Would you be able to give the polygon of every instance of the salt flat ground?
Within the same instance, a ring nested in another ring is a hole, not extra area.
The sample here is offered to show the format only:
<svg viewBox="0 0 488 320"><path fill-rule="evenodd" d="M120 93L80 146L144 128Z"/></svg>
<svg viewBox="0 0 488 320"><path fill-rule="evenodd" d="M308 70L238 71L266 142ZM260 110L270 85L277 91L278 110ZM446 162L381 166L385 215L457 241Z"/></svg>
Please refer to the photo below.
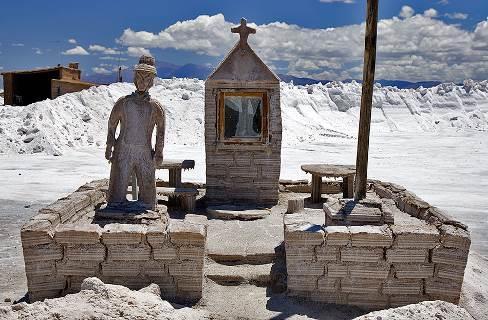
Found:
<svg viewBox="0 0 488 320"><path fill-rule="evenodd" d="M457 219L469 225L472 236L472 249L484 256L488 256L488 151L488 133L472 131L444 133L379 133L371 135L369 171L370 178L394 182L403 185L430 203L444 209ZM103 156L104 148L87 147L73 151L68 151L62 156L56 157L49 155L0 155L0 179L2 183L0 194L0 267L3 272L0 276L0 297L8 296L15 299L26 292L22 253L20 242L20 228L41 206L57 199L73 191L79 186L90 180L108 177L109 165ZM322 163L355 164L356 139L331 138L327 143L288 147L282 149L282 179L294 179L311 178L300 170L300 165L306 163ZM205 181L205 155L203 146L167 145L165 149L166 159L196 159L196 170L183 172L183 181ZM157 173L158 177L167 179L167 172L162 171Z"/></svg>
<svg viewBox="0 0 488 320"><path fill-rule="evenodd" d="M473 240L472 249L488 257L488 132L463 131L447 133L383 133L373 134L370 140L369 178L394 182L403 185L431 204L444 209L454 217L469 225ZM89 147L67 152L58 158L50 155L0 155L0 176L3 187L0 193L0 219L5 219L10 213L6 209L6 200L30 203L49 203L73 191L79 186L90 180L108 177L110 166L103 156L104 148ZM321 163L354 164L356 153L356 139L333 138L327 143L282 148L282 179L301 179L310 177L300 170L300 165L306 163ZM203 146L167 145L165 149L165 158L170 159L196 159L195 170L183 172L183 180L205 182L205 155ZM159 171L156 176L167 179L167 172ZM22 216L21 219L27 220L29 216ZM9 232L19 232L19 230L9 230Z"/></svg>

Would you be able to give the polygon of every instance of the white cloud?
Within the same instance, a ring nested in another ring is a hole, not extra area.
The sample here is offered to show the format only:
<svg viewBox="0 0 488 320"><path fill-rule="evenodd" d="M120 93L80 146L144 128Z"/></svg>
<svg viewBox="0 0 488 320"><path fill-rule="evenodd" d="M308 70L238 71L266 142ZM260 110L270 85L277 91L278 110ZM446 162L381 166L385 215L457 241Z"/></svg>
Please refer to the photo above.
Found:
<svg viewBox="0 0 488 320"><path fill-rule="evenodd" d="M0 70L3 70L4 69L3 66L0 66Z"/></svg>
<svg viewBox="0 0 488 320"><path fill-rule="evenodd" d="M107 63L101 63L99 66L95 67L92 68L92 71L97 74L107 74L105 75L112 74L118 72L119 66L119 65ZM125 70L129 68L128 66L124 65L120 65L121 70Z"/></svg>
<svg viewBox="0 0 488 320"><path fill-rule="evenodd" d="M143 55L147 55L152 56L151 52L147 49L143 47L128 47L127 52L128 55L132 57L139 57Z"/></svg>
<svg viewBox="0 0 488 320"><path fill-rule="evenodd" d="M439 4L445 5L449 4L449 0L439 0L438 3Z"/></svg>
<svg viewBox="0 0 488 320"><path fill-rule="evenodd" d="M106 60L123 61L127 61L128 59L123 57L115 56L103 56L98 58L101 60Z"/></svg>
<svg viewBox="0 0 488 320"><path fill-rule="evenodd" d="M404 7L403 5L399 14L399 17L405 18L405 19L409 18L413 16L415 12L413 8L409 6L405 5Z"/></svg>
<svg viewBox="0 0 488 320"><path fill-rule="evenodd" d="M98 52L102 53L106 55L116 55L122 53L113 48L109 48L99 45L90 45L88 49L91 51Z"/></svg>
<svg viewBox="0 0 488 320"><path fill-rule="evenodd" d="M73 38L69 38L71 39L68 39L68 42L71 44L77 44L77 40Z"/></svg>
<svg viewBox="0 0 488 320"><path fill-rule="evenodd" d="M112 74L113 72L105 68L105 67L100 66L98 67L93 67L92 70L94 73L99 74L106 74L104 75Z"/></svg>
<svg viewBox="0 0 488 320"><path fill-rule="evenodd" d="M24 44L22 43L12 43L11 45L15 47L24 47Z"/></svg>
<svg viewBox="0 0 488 320"><path fill-rule="evenodd" d="M34 50L35 54L42 55L43 53L41 49L39 48L31 48Z"/></svg>
<svg viewBox="0 0 488 320"><path fill-rule="evenodd" d="M89 55L89 54L84 48L80 46L76 46L75 48L69 49L61 53L64 55Z"/></svg>
<svg viewBox="0 0 488 320"><path fill-rule="evenodd" d="M438 16L438 14L437 10L436 10L432 8L429 9L424 11L424 16L428 17L433 18Z"/></svg>
<svg viewBox="0 0 488 320"><path fill-rule="evenodd" d="M99 45L90 45L88 49L91 51L98 51L102 52L107 49L106 48L106 47Z"/></svg>
<svg viewBox="0 0 488 320"><path fill-rule="evenodd" d="M484 51L486 55L482 58L485 62L487 60L488 52L488 17L487 20L482 22L478 23L476 28L474 32L473 43L473 48L476 49Z"/></svg>
<svg viewBox="0 0 488 320"><path fill-rule="evenodd" d="M355 3L355 1L353 0L318 0L322 3L335 3L339 2L349 4Z"/></svg>
<svg viewBox="0 0 488 320"><path fill-rule="evenodd" d="M460 81L466 78L485 79L488 72L488 20L479 23L473 33L456 24L452 24L420 14L414 15L413 9L405 9L404 20L397 17L380 20L378 24L377 72L376 79L394 79L416 81L427 80ZM249 24L257 29L257 34L249 37L250 44L261 57L270 65L287 65L288 74L319 79L338 80L352 78L361 80L364 45L365 23L325 29L311 29L279 22L260 25ZM133 56L141 56L140 48L170 48L189 51L210 56L223 56L238 41L238 36L230 32L230 28L237 24L226 20L222 14L211 16L200 16L194 19L176 23L157 33L125 29L118 41L128 47Z"/></svg>
<svg viewBox="0 0 488 320"><path fill-rule="evenodd" d="M452 13L446 13L445 16L451 19L462 20L466 20L468 18L468 14L464 13L456 12Z"/></svg>

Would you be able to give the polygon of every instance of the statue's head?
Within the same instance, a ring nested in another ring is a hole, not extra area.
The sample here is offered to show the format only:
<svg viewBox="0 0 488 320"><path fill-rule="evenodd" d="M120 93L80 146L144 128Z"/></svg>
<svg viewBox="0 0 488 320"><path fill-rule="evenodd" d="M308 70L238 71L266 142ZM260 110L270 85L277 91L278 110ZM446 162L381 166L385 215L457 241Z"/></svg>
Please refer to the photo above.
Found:
<svg viewBox="0 0 488 320"><path fill-rule="evenodd" d="M136 87L138 92L147 92L153 84L154 79L156 75L155 60L153 57L144 55L139 58L139 64L136 65L134 69L134 83Z"/></svg>

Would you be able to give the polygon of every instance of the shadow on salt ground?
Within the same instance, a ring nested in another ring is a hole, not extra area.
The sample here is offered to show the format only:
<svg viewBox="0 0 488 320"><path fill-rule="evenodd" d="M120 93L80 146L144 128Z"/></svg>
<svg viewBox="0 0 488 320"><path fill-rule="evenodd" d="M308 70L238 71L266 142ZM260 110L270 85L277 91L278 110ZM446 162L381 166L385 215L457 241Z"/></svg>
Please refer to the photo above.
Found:
<svg viewBox="0 0 488 320"><path fill-rule="evenodd" d="M280 313L269 319L289 319L296 315L296 316L301 315L316 319L329 319L340 320L352 319L368 312L355 307L330 304L316 303L307 301L300 299L287 297L285 292L280 294L271 294L271 295L266 305L266 309L272 311L278 312Z"/></svg>
<svg viewBox="0 0 488 320"><path fill-rule="evenodd" d="M27 291L27 287L20 234L21 227L26 222L41 208L46 204L40 203L31 203L23 201L5 200L0 200L0 294L0 305L4 304L6 299L13 301L21 301Z"/></svg>

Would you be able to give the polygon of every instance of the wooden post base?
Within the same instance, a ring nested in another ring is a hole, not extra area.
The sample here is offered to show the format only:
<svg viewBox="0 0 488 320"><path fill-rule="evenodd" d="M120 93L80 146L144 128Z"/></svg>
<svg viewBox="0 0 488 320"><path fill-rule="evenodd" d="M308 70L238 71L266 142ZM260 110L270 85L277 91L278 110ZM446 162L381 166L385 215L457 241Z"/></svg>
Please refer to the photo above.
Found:
<svg viewBox="0 0 488 320"><path fill-rule="evenodd" d="M182 195L181 197L180 195L180 200L181 206L184 211L188 213L192 213L195 211L196 201L196 195Z"/></svg>
<svg viewBox="0 0 488 320"><path fill-rule="evenodd" d="M354 196L354 176L347 176L343 177L343 198L353 198Z"/></svg>
<svg viewBox="0 0 488 320"><path fill-rule="evenodd" d="M311 195L313 204L314 203L319 203L321 199L321 193L322 177L315 175L312 174L312 188Z"/></svg>
<svg viewBox="0 0 488 320"><path fill-rule="evenodd" d="M289 199L288 201L288 205L286 213L288 213L289 214L298 212L304 209L304 199L302 198L298 198L300 199Z"/></svg>
<svg viewBox="0 0 488 320"><path fill-rule="evenodd" d="M181 168L171 168L173 169L169 169L169 186L178 188L181 187Z"/></svg>

